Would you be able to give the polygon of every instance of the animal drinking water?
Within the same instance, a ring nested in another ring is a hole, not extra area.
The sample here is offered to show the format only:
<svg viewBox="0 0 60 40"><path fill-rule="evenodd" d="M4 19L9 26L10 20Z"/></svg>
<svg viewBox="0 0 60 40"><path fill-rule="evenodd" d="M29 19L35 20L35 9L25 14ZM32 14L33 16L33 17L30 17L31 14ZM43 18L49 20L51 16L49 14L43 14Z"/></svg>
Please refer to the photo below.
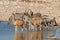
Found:
<svg viewBox="0 0 60 40"><path fill-rule="evenodd" d="M36 18L35 16L35 19L32 19L32 23L36 28L40 28L41 31L42 29L42 22L43 22L42 18Z"/></svg>
<svg viewBox="0 0 60 40"><path fill-rule="evenodd" d="M15 14L13 14L10 17L8 22L8 25L10 22L13 22L14 25L15 25L15 31L17 31L19 27L20 26L21 27L24 28L22 29L23 32L23 29L27 28L28 30L30 22L29 20L31 19L29 18L31 15L30 13L32 13L32 11L31 10L28 10L27 12L25 11L25 13L15 13ZM16 18L16 15L18 14L18 15L20 15L18 16L19 18ZM19 16L20 16L20 17Z"/></svg>
<svg viewBox="0 0 60 40"><path fill-rule="evenodd" d="M18 31L18 28L21 27L22 27L22 32L23 30L25 27L25 25L23 19L23 14L18 15L22 18L21 19L17 18L15 18L15 14L12 14L9 19L8 23L10 24L10 22L14 22L13 23L15 27L15 31ZM17 13L16 14L17 16Z"/></svg>
<svg viewBox="0 0 60 40"><path fill-rule="evenodd" d="M40 13L36 13L36 15L35 13L31 19L32 26L33 24L35 29L36 27L36 29L39 28L40 28L41 31L42 29L42 25L43 21L42 17Z"/></svg>
<svg viewBox="0 0 60 40"><path fill-rule="evenodd" d="M15 13L15 14L13 14L10 16L8 23L13 22L13 24L15 25L15 31L17 31L19 27L22 27L22 31L23 31L23 29L25 29L26 28L30 30L30 28L34 30L35 26L36 28L40 28L40 30L42 30L42 23L43 23L43 20L41 14L40 13L33 14L33 12L30 10L28 12L25 12L25 13ZM18 14L18 15L20 15L18 16L19 18L16 18L16 15ZM36 16L33 16L33 15L36 15ZM20 17L19 16L20 16Z"/></svg>

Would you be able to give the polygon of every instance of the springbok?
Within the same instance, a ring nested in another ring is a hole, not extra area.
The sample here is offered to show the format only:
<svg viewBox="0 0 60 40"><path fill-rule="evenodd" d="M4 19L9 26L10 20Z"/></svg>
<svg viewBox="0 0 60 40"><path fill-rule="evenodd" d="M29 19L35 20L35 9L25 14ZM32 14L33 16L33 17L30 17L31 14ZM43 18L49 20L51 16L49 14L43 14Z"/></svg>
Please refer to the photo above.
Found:
<svg viewBox="0 0 60 40"><path fill-rule="evenodd" d="M17 12L16 15L18 14L21 18L20 19L15 17L15 14L12 14L9 19L8 22L8 24L12 21L15 27L15 31L18 31L18 28L19 26L22 27L22 32L25 27L25 24L23 20L23 14L20 14L20 16Z"/></svg>
<svg viewBox="0 0 60 40"><path fill-rule="evenodd" d="M41 31L42 29L42 27L43 19L40 13L36 13L35 16L34 15L31 19L32 26L33 24L36 28L40 28Z"/></svg>

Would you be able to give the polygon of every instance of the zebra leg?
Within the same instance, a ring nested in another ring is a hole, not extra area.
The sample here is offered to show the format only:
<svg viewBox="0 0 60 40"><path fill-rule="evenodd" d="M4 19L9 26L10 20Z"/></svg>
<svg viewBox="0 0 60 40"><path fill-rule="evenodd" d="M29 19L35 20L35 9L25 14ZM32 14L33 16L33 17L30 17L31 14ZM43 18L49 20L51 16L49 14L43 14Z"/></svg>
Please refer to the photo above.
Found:
<svg viewBox="0 0 60 40"><path fill-rule="evenodd" d="M30 25L28 30L30 31L31 27Z"/></svg>
<svg viewBox="0 0 60 40"><path fill-rule="evenodd" d="M32 30L33 32L35 28L33 27L35 26L32 26Z"/></svg>
<svg viewBox="0 0 60 40"><path fill-rule="evenodd" d="M30 25L29 28L29 30L34 31L34 25Z"/></svg>

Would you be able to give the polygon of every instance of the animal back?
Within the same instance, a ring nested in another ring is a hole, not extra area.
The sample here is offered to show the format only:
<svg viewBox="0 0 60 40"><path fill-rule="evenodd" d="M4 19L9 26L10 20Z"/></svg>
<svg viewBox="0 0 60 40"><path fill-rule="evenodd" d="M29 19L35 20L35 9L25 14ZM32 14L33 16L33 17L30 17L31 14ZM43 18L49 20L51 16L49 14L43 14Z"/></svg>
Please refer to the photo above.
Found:
<svg viewBox="0 0 60 40"><path fill-rule="evenodd" d="M14 24L15 25L21 26L25 23L21 20L16 20Z"/></svg>

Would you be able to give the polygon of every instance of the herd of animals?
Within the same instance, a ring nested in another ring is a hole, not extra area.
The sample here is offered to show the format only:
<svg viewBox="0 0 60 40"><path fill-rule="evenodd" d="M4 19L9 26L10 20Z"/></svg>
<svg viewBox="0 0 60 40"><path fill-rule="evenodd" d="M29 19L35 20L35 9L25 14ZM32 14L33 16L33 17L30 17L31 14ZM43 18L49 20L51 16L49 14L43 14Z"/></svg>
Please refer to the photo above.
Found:
<svg viewBox="0 0 60 40"><path fill-rule="evenodd" d="M8 20L8 24L11 24L9 23L13 22L15 29L15 31L18 31L18 28L21 27L23 32L25 30L23 29L31 30L35 30L33 29L39 30L37 29L42 30L43 30L43 26L46 27L48 26L53 27L58 25L58 24L55 19L55 17L50 18L48 15L41 15L41 13L35 13L31 10L27 10L29 11L25 11L24 13L12 13Z"/></svg>

